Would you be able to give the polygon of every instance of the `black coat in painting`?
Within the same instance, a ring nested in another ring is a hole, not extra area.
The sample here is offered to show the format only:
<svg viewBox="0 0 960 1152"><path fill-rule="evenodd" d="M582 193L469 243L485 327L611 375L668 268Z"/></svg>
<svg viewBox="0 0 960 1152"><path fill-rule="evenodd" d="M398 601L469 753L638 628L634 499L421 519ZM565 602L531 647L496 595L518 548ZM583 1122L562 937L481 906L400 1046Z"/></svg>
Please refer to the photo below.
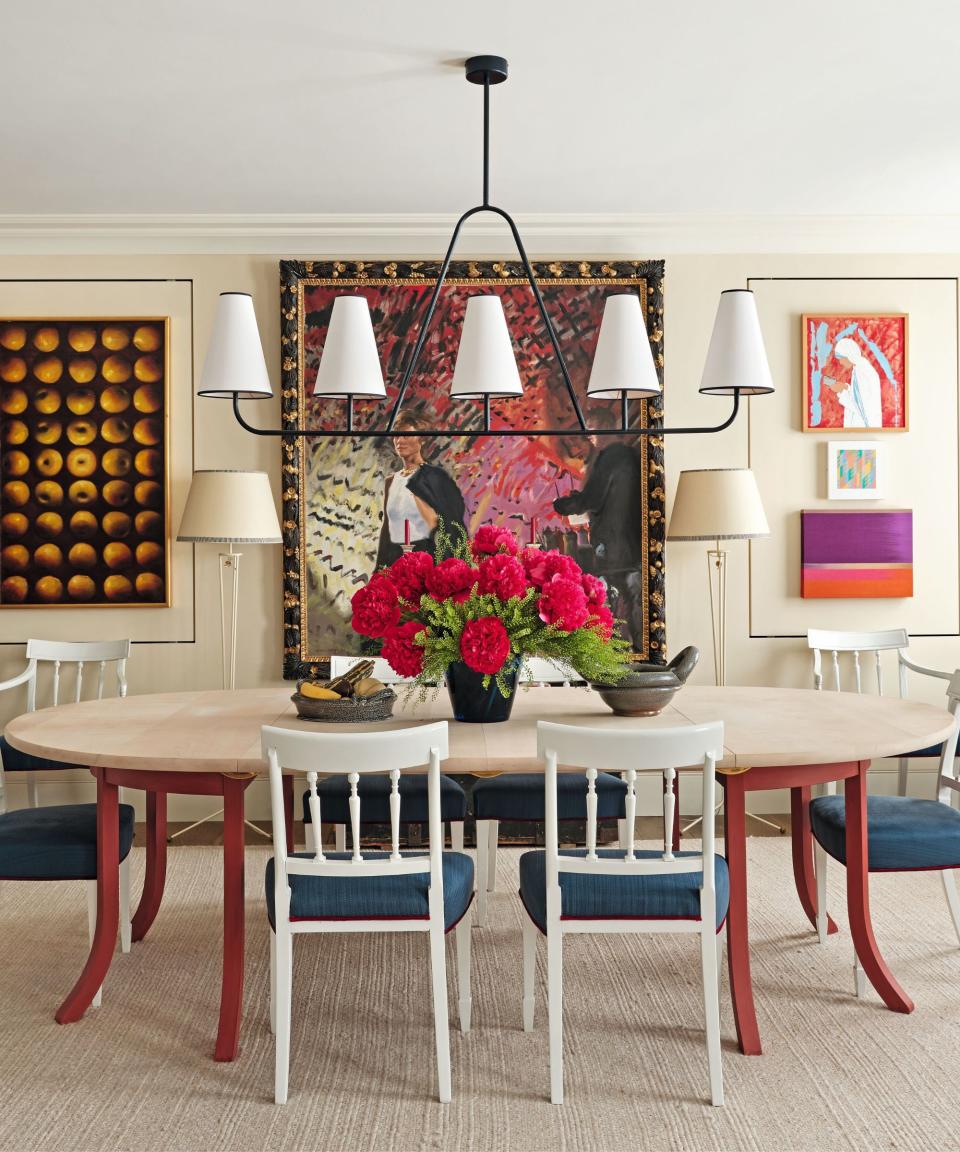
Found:
<svg viewBox="0 0 960 1152"><path fill-rule="evenodd" d="M643 517L641 501L641 457L638 449L616 441L602 449L590 464L585 484L581 490L558 498L553 502L554 509L561 515L589 514L590 520L590 542L596 558L596 570L598 575L613 574L641 567L643 562Z"/></svg>
<svg viewBox="0 0 960 1152"><path fill-rule="evenodd" d="M438 526L442 524L448 534L455 530L456 526L464 527L466 510L463 497L455 481L440 467L424 463L409 479L407 487L410 492L425 503L438 515ZM402 547L390 540L386 510L388 497L393 478L391 474L385 483L381 529L376 564L377 569L390 564L402 554ZM427 539L411 541L414 550L434 553L436 530Z"/></svg>

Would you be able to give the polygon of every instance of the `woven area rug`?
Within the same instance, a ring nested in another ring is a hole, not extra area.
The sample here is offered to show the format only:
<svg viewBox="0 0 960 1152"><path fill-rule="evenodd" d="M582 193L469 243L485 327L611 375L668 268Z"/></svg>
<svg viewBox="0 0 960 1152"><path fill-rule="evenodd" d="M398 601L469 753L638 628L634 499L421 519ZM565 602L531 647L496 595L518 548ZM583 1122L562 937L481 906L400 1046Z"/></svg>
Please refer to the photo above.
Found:
<svg viewBox="0 0 960 1152"><path fill-rule="evenodd" d="M436 1103L426 940L408 936L326 937L297 942L290 1102L279 1109L272 1102L273 1048L268 1026L268 937L261 890L267 850L248 849L248 922L245 1013L241 1058L227 1066L211 1061L219 992L221 859L218 848L172 849L166 900L148 939L114 961L101 1007L73 1026L57 1026L52 1013L83 965L86 937L85 895L81 885L0 884L0 1148L5 1150L210 1149L660 1149L960 1149L954 1094L960 1059L960 956L937 875L874 876L871 887L876 933L889 963L918 1005L911 1017L887 1012L872 991L862 1003L854 1000L842 868L831 870L831 906L842 931L821 948L805 922L793 890L788 839L749 840L753 974L765 1054L747 1059L737 1052L726 977L721 991L726 1107L708 1106L697 946L692 938L573 937L565 943L565 1105L549 1104L543 944L541 942L536 1033L522 1033L520 908L515 894L518 853L500 850L499 890L491 899L489 928L473 931L474 1028L467 1037L451 1031L454 1101L446 1107ZM455 1004L452 938L447 952L452 1014ZM135 852L134 871L138 884L143 852Z"/></svg>

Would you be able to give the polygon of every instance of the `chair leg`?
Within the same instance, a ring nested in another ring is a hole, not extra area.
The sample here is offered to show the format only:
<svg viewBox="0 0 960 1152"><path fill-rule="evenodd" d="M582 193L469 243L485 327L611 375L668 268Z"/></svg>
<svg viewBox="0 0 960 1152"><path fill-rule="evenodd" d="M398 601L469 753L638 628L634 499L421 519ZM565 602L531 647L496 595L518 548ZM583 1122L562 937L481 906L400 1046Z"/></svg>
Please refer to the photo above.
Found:
<svg viewBox="0 0 960 1152"><path fill-rule="evenodd" d="M477 846L475 882L476 886L476 927L485 927L486 917L488 857L489 847L489 821L476 820L476 840Z"/></svg>
<svg viewBox="0 0 960 1152"><path fill-rule="evenodd" d="M445 956L445 938L443 928L442 915L431 915L433 922L429 931L436 1049L438 1073L438 1095L441 1103L449 1103L452 1096L446 973Z"/></svg>
<svg viewBox="0 0 960 1152"><path fill-rule="evenodd" d="M276 970L277 959L276 952L276 933L270 928L269 958L270 962L270 987L269 1020L271 1033L276 1035L276 1001L277 997Z"/></svg>
<svg viewBox="0 0 960 1152"><path fill-rule="evenodd" d="M455 939L457 963L457 981L459 1004L459 1018L461 1034L466 1034L470 1032L472 1009L471 978L471 931L472 909L469 909L455 929Z"/></svg>
<svg viewBox="0 0 960 1152"><path fill-rule="evenodd" d="M335 827L335 852L346 852L346 826L338 823Z"/></svg>
<svg viewBox="0 0 960 1152"><path fill-rule="evenodd" d="M960 942L960 898L957 891L953 870L943 870L941 874L944 890L956 933Z"/></svg>
<svg viewBox="0 0 960 1152"><path fill-rule="evenodd" d="M288 926L280 923L279 918L275 935L275 963L274 967L276 994L274 1001L275 1005L275 1103L280 1104L286 1103L288 1094L292 986L291 980L292 940Z"/></svg>
<svg viewBox="0 0 960 1152"><path fill-rule="evenodd" d="M130 906L130 854L119 865L119 910L121 951L128 954L131 950L132 936L132 928Z"/></svg>
<svg viewBox="0 0 960 1152"><path fill-rule="evenodd" d="M816 919L816 926L819 942L822 944L826 943L828 934L828 919L826 894L827 886L828 854L819 844L815 842L815 871L817 902Z"/></svg>
<svg viewBox="0 0 960 1152"><path fill-rule="evenodd" d="M551 1103L558 1105L563 1103L562 1020L562 934L559 923L559 911L555 917L551 916L548 909L547 951L549 1042L550 1064Z"/></svg>
<svg viewBox="0 0 960 1152"><path fill-rule="evenodd" d="M463 853L464 849L464 821L450 821L450 831L451 847L453 851Z"/></svg>
<svg viewBox="0 0 960 1152"><path fill-rule="evenodd" d="M866 979L864 971L860 966L856 951L854 951L853 967L854 983L854 989L857 999L864 999L866 995Z"/></svg>
<svg viewBox="0 0 960 1152"><path fill-rule="evenodd" d="M523 910L521 914L523 925L523 997L522 1014L524 1031L529 1032L534 1030L535 1010L536 950L539 930Z"/></svg>
<svg viewBox="0 0 960 1152"><path fill-rule="evenodd" d="M899 796L906 796L907 792L908 768L909 763L908 758L903 757L898 759L898 779L897 790Z"/></svg>
<svg viewBox="0 0 960 1152"><path fill-rule="evenodd" d="M34 808L39 807L38 782L34 773L28 773L27 784L28 806Z"/></svg>
<svg viewBox="0 0 960 1152"><path fill-rule="evenodd" d="M497 856L499 825L499 820L490 820L488 824L488 833L489 837L487 867L487 892L496 891Z"/></svg>
<svg viewBox="0 0 960 1152"><path fill-rule="evenodd" d="M86 880L87 895L88 929L89 940L92 946L95 934L97 919L97 880ZM102 986L97 991L91 1002L91 1007L99 1008L102 1004Z"/></svg>
<svg viewBox="0 0 960 1152"><path fill-rule="evenodd" d="M724 1104L723 1093L720 1035L718 970L718 955L713 924L704 924L700 935L707 1053L710 1083L711 1101L714 1106L720 1106Z"/></svg>

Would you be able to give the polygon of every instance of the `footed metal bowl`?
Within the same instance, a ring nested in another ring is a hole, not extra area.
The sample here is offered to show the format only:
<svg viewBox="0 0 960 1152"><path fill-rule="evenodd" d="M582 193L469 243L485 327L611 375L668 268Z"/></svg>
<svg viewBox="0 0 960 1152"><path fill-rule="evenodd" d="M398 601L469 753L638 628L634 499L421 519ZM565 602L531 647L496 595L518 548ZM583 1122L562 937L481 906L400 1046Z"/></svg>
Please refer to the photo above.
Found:
<svg viewBox="0 0 960 1152"><path fill-rule="evenodd" d="M658 665L636 662L618 683L609 685L594 683L590 685L616 715L631 716L650 716L659 714L672 700L680 690L699 659L699 650L691 646L684 649L667 665Z"/></svg>

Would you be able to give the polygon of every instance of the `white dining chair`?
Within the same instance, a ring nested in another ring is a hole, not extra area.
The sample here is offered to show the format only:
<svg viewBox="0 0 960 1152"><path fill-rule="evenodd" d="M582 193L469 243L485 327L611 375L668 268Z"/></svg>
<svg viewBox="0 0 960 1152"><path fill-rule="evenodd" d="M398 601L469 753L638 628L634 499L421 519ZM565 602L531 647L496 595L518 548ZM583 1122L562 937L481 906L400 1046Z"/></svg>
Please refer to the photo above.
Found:
<svg viewBox="0 0 960 1152"><path fill-rule="evenodd" d="M326 823L334 825L335 851L346 851L346 826L349 821L347 777L341 774L328 777L319 783L318 788L326 815ZM462 852L464 848L464 826L467 810L467 798L463 787L449 776L441 775L441 821L449 825L452 850ZM390 822L388 778L381 775L365 777L361 791L366 802L364 823L383 826ZM404 817L404 824L425 824L428 819L425 777L415 777L410 779ZM410 680L398 676L384 659L376 658L370 675L385 684L396 685L409 684ZM330 680L345 675L362 657L333 655L330 659ZM306 850L312 851L314 846L314 829L308 802L308 793L303 794L303 819Z"/></svg>
<svg viewBox="0 0 960 1152"><path fill-rule="evenodd" d="M30 854L33 868L43 871L39 878L86 879L89 935L92 941L97 916L96 871L87 858L96 847L96 804L51 805L35 816L26 811L7 813L6 773L23 773L26 777L29 810L39 808L38 773L77 769L75 764L47 760L16 749L0 734L0 812L10 817L0 821L0 834L10 859L2 870L6 879L20 879L16 853ZM127 696L126 663L131 651L131 640L76 642L29 639L26 646L27 665L19 674L0 683L0 692L26 687L26 712L67 702L80 703L84 695L84 672L97 700L104 698L110 668L117 697ZM126 953L131 949L129 850L132 844L134 811L130 805L120 805L121 832L121 860L119 872L121 950ZM49 679L49 698L40 684ZM92 1004L99 1006L102 995L99 991Z"/></svg>
<svg viewBox="0 0 960 1152"><path fill-rule="evenodd" d="M720 934L729 905L729 882L726 861L714 853L714 821L704 820L702 851L672 852L672 838L675 798L672 785L678 768L702 767L702 811L714 811L716 761L723 755L723 726L721 722L665 729L608 730L538 722L538 754L545 766L546 851L526 852L520 861L520 894L526 913L523 930L523 1027L526 1032L534 1028L536 951L538 934L546 935L551 1099L557 1105L563 1103L562 938L568 933L683 933L699 935L711 1103L723 1104L719 1014L719 968ZM587 785L587 849L559 851L557 806L558 765L585 770ZM627 782L625 847L597 850L597 781L599 767L623 772ZM663 775L664 850L639 850L634 847L633 823L636 813L636 775L649 770Z"/></svg>
<svg viewBox="0 0 960 1152"><path fill-rule="evenodd" d="M470 914L473 895L473 860L467 854L444 851L440 813L440 762L448 756L448 725L444 722L395 731L363 733L304 732L265 726L262 730L262 748L269 765L274 853L266 868L266 900L271 929L271 1027L275 1034L275 1101L283 1104L287 1100L291 1017L293 937L300 934L350 932L423 932L429 935L439 1099L446 1104L452 1097L448 1026L445 934L455 930L460 1028L466 1034L471 1024L470 955ZM287 854L281 771L306 775L313 823L320 828L321 802L317 787L317 772L326 762L349 763L352 852L324 854L320 837L312 853ZM358 785L363 776L389 771L391 852L361 852L362 799ZM427 768L429 815L429 852L399 852L404 790L400 779L410 780L409 770Z"/></svg>
<svg viewBox="0 0 960 1152"><path fill-rule="evenodd" d="M903 629L859 632L838 630L812 629L807 632L807 644L813 655L813 681L815 690L823 691L827 679L833 691L842 692L844 678L841 657L848 656L854 692L861 694L867 681L875 679L877 695L884 696L883 654L895 652L897 663L897 688L899 699L908 698L908 671L934 679L950 681L951 674L919 665L911 661L906 655L910 642L908 633ZM817 887L817 933L821 943L826 942L828 923L826 900L828 855L819 843L815 841L815 867ZM913 758L940 758L942 746L938 745L912 751L898 758L897 795L903 797L907 794L909 760ZM823 795L836 795L836 782L823 785ZM861 656L872 656L872 670L864 670ZM830 660L830 675L825 674L826 656Z"/></svg>

